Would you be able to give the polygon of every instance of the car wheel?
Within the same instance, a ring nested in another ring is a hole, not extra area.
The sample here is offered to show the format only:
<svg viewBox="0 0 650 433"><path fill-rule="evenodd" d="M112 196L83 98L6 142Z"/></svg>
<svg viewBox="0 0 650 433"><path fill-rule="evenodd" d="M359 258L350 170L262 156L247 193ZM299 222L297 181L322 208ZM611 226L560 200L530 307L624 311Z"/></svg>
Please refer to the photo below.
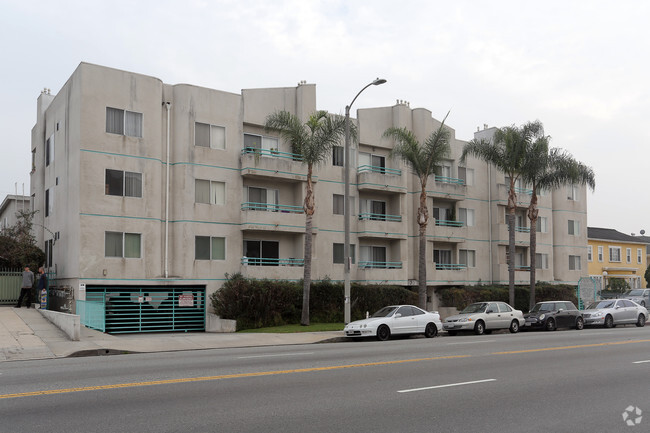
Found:
<svg viewBox="0 0 650 433"><path fill-rule="evenodd" d="M377 330L376 338L380 341L385 341L389 339L390 337L390 330L388 326L386 325L381 325Z"/></svg>
<svg viewBox="0 0 650 433"><path fill-rule="evenodd" d="M548 331L552 331L556 330L555 320L551 318L549 318L548 320L547 318L545 329Z"/></svg>
<svg viewBox="0 0 650 433"><path fill-rule="evenodd" d="M435 324L433 323L428 323L425 328L424 336L427 338L432 338L436 336L437 334L437 328Z"/></svg>
<svg viewBox="0 0 650 433"><path fill-rule="evenodd" d="M605 318L604 325L605 328L612 328L614 324L613 322L613 318L611 315L607 315Z"/></svg>
<svg viewBox="0 0 650 433"><path fill-rule="evenodd" d="M584 327L584 321L582 317L578 317L576 320L575 328L578 330L582 330Z"/></svg>
<svg viewBox="0 0 650 433"><path fill-rule="evenodd" d="M452 336L456 336L457 335L457 331L447 331L448 335Z"/></svg>
<svg viewBox="0 0 650 433"><path fill-rule="evenodd" d="M510 325L509 329L510 333L517 333L519 330L519 324L518 320L513 320Z"/></svg>
<svg viewBox="0 0 650 433"><path fill-rule="evenodd" d="M639 327L644 327L646 321L645 316L644 314L640 314L636 323L636 326Z"/></svg>
<svg viewBox="0 0 650 433"><path fill-rule="evenodd" d="M478 320L474 328L474 331L476 335L483 335L485 332L485 325L483 321L482 320Z"/></svg>

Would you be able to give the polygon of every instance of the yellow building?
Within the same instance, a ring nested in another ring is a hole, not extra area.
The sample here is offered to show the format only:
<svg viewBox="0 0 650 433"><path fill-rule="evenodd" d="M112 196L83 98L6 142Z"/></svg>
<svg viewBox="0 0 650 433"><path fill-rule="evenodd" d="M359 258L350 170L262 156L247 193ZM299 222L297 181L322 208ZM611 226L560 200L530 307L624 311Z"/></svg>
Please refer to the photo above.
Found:
<svg viewBox="0 0 650 433"><path fill-rule="evenodd" d="M613 229L588 227L588 268L589 276L597 280L603 289L607 287L611 278L621 278L628 282L631 288L646 288L646 282L644 276L647 266L647 259L646 250L649 244L644 237L627 235Z"/></svg>

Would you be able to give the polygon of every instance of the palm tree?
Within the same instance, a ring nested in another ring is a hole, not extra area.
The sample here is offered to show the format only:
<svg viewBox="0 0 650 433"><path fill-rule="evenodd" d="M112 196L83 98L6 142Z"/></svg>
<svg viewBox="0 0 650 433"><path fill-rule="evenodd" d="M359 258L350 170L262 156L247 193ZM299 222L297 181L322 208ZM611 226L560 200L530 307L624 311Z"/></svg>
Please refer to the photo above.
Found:
<svg viewBox="0 0 650 433"><path fill-rule="evenodd" d="M391 156L401 158L413 171L419 179L421 189L417 220L419 227L419 238L418 286L419 304L421 308L426 309L427 282L426 275L426 229L429 216L427 204L427 195L426 188L429 176L433 175L436 168L450 152L450 130L444 127L444 123L449 113L447 113L440 126L421 144L412 132L404 128L390 128L385 131L384 136L395 139L396 144L391 151Z"/></svg>
<svg viewBox="0 0 650 433"><path fill-rule="evenodd" d="M282 138L290 143L293 153L301 155L303 164L307 164L307 178L306 189L303 207L306 216L304 250L303 302L301 318L301 325L308 326L310 322L309 311L309 305L311 278L312 248L312 241L313 231L312 220L315 210L314 189L312 181L313 166L321 164L327 159L333 146L340 142L345 130L345 119L340 116L334 116L322 110L310 115L307 121L303 124L297 116L285 111L279 111L267 116L264 129L277 131Z"/></svg>
<svg viewBox="0 0 650 433"><path fill-rule="evenodd" d="M543 136L543 130L536 140L530 146L522 176L523 180L532 187L531 198L527 213L530 223L530 291L529 308L532 309L535 304L536 262L536 235L538 215L539 211L537 207L538 199L538 192L543 190L550 191L565 185L573 185L577 184L589 186L593 190L595 186L595 176L592 169L577 161L568 153L558 148L549 149L549 136Z"/></svg>
<svg viewBox="0 0 650 433"><path fill-rule="evenodd" d="M509 178L508 198L507 209L509 234L508 259L509 281L509 303L514 306L514 286L515 268L514 264L515 250L515 233L514 228L517 197L515 187L516 182L520 179L526 162L526 156L533 142L543 136L543 128L540 121L526 123L520 127L512 126L497 129L491 140L479 139L473 139L464 146L460 161L465 162L468 154L493 165Z"/></svg>

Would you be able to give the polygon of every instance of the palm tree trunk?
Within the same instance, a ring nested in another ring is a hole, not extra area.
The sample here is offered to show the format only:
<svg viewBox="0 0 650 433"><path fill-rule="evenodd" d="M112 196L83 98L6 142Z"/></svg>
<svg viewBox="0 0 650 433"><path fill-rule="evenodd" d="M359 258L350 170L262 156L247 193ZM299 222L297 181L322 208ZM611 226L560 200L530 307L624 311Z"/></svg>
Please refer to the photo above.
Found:
<svg viewBox="0 0 650 433"><path fill-rule="evenodd" d="M509 273L509 302L511 306L515 306L515 292L514 288L515 270L515 222L516 200L516 194L514 188L514 183L515 179L512 175L510 178L510 187L508 197L508 203L507 208L508 212L509 240L508 275Z"/></svg>
<svg viewBox="0 0 650 433"><path fill-rule="evenodd" d="M538 200L535 187L533 184L533 190L528 211L528 217L531 223L530 230L530 287L529 310L533 308L535 304L536 270L536 225L539 211L537 205Z"/></svg>
<svg viewBox="0 0 650 433"><path fill-rule="evenodd" d="M419 250L418 273L418 291L419 307L426 310L427 288L426 255L426 231L428 220L428 209L426 203L426 184L423 184L420 196L420 204L418 210L419 238Z"/></svg>
<svg viewBox="0 0 650 433"><path fill-rule="evenodd" d="M301 325L305 326L309 326L310 322L310 316L309 312L310 300L311 271L312 257L312 245L313 223L312 218L314 213L315 207L313 191L312 174L312 166L310 163L308 167L306 191L304 202L304 211L306 215L304 251L304 266L303 289L303 301L301 319Z"/></svg>

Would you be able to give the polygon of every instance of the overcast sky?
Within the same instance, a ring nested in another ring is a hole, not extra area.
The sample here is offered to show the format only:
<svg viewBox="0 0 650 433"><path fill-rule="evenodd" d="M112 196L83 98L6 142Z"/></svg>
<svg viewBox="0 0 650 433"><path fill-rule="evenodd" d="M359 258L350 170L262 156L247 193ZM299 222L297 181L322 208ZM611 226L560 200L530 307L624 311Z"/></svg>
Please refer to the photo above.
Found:
<svg viewBox="0 0 650 433"><path fill-rule="evenodd" d="M238 93L245 88L294 86L301 80L317 84L317 107L340 114L358 91L377 76L388 80L387 84L369 89L355 102L354 109L377 106L391 106L399 99L409 101L411 108L425 107L439 120L451 109L447 124L455 129L458 139L470 140L479 125L503 126L541 120L553 146L563 148L596 171L596 191L588 193L588 224L638 234L642 228L650 233L650 203L646 189L646 171L650 154L650 77L650 1L432 1L272 0L175 1L64 1L0 0L0 37L3 62L0 68L2 136L0 166L0 195L14 194L16 183L29 194L31 129L36 121L36 99L44 86L57 93L81 61L154 76L169 84L187 83Z"/></svg>

